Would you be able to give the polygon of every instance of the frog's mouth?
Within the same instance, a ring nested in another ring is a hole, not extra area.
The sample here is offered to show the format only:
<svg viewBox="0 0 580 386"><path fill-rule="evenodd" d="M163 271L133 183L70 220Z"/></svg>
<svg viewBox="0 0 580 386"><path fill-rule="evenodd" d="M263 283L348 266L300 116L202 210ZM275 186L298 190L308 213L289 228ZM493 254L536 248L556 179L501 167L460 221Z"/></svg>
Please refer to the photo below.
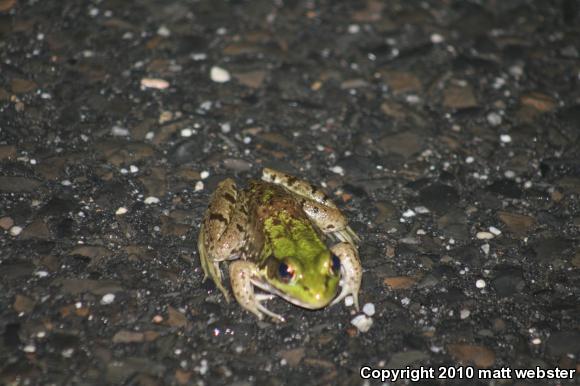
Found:
<svg viewBox="0 0 580 386"><path fill-rule="evenodd" d="M282 298L290 303L306 309L314 310L323 308L324 307L331 303L331 302L336 296L336 292L331 298L327 299L323 299L318 302L312 302L308 303L304 302L299 299L292 297L266 282L263 282L252 278L251 282L257 287L268 293L273 294Z"/></svg>

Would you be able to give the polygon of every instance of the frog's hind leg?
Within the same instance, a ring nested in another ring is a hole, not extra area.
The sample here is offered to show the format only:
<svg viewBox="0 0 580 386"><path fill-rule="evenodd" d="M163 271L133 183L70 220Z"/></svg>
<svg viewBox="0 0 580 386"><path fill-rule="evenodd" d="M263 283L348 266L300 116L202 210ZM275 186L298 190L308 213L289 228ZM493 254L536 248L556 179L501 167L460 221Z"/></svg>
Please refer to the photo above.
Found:
<svg viewBox="0 0 580 386"><path fill-rule="evenodd" d="M222 273L219 265L220 261L212 260L208 254L205 247L204 236L204 226L203 223L200 229L200 234L198 238L198 252L199 250L201 264L204 275L202 282L206 281L209 276L220 291L224 296L227 302L231 301L230 300L230 296L227 290L223 285Z"/></svg>
<svg viewBox="0 0 580 386"><path fill-rule="evenodd" d="M219 184L211 198L209 208L201 226L198 241L198 247L202 268L205 274L204 281L210 276L217 287L224 295L227 301L231 298L222 283L222 273L218 264L223 261L239 258L244 244L247 220L247 210L244 200L240 197L234 181L230 179L226 179Z"/></svg>
<svg viewBox="0 0 580 386"><path fill-rule="evenodd" d="M284 173L267 168L264 168L262 178L264 181L280 185L302 198L302 208L313 223L324 233L333 235L340 241L349 243L355 245L359 243L360 239L356 233L349 227L346 219L336 206L326 195L321 189L305 181Z"/></svg>

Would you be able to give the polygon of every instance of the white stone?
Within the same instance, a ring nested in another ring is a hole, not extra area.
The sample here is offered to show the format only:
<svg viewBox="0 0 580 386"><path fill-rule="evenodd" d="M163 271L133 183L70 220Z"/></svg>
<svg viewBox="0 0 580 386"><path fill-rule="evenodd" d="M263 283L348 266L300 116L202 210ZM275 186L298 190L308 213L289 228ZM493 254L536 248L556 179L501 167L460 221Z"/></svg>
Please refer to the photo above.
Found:
<svg viewBox="0 0 580 386"><path fill-rule="evenodd" d="M481 250L487 255L489 254L490 250L490 245L486 243L481 246Z"/></svg>
<svg viewBox="0 0 580 386"><path fill-rule="evenodd" d="M482 289L486 287L486 282L482 279L478 279L475 284L477 288Z"/></svg>
<svg viewBox="0 0 580 386"><path fill-rule="evenodd" d="M354 304L354 300L353 296L349 295L344 298L344 300L345 306L349 307L353 305Z"/></svg>
<svg viewBox="0 0 580 386"><path fill-rule="evenodd" d="M373 319L363 314L355 316L351 321L351 325L352 323L359 331L364 333L365 332L369 331L373 323Z"/></svg>
<svg viewBox="0 0 580 386"><path fill-rule="evenodd" d="M331 166L330 170L335 173L340 175L344 175L344 169L340 166L337 165L332 167Z"/></svg>
<svg viewBox="0 0 580 386"><path fill-rule="evenodd" d="M473 158L475 157L469 156L465 159L465 161L468 165L469 164L473 163L475 159Z"/></svg>
<svg viewBox="0 0 580 386"><path fill-rule="evenodd" d="M29 344L25 346L24 345L23 351L27 353L34 353L36 350L36 348L34 344Z"/></svg>
<svg viewBox="0 0 580 386"><path fill-rule="evenodd" d="M509 179L511 179L515 178L516 175L514 171L508 170L504 172L504 176Z"/></svg>
<svg viewBox="0 0 580 386"><path fill-rule="evenodd" d="M210 174L209 171L202 171L200 174L201 179L205 179L209 177Z"/></svg>
<svg viewBox="0 0 580 386"><path fill-rule="evenodd" d="M510 135L508 134L503 134L501 135L500 136L500 141L504 143L508 143L512 142L512 139Z"/></svg>
<svg viewBox="0 0 580 386"><path fill-rule="evenodd" d="M361 28L360 27L358 24L350 24L348 28L348 32L351 34L355 34L359 33Z"/></svg>
<svg viewBox="0 0 580 386"><path fill-rule="evenodd" d="M171 31L165 26L163 25L159 27L157 31L157 34L163 37L168 37L171 35Z"/></svg>
<svg viewBox="0 0 580 386"><path fill-rule="evenodd" d="M229 122L225 122L225 123L220 124L220 126L222 133L226 134L231 132L231 124Z"/></svg>
<svg viewBox="0 0 580 386"><path fill-rule="evenodd" d="M423 206L417 206L419 207L415 207L414 210L417 214L426 214L430 213L430 211L427 207Z"/></svg>
<svg viewBox="0 0 580 386"><path fill-rule="evenodd" d="M436 33L432 33L434 34L431 34L430 39L433 44L438 44L444 42L445 39L444 38L442 35Z"/></svg>
<svg viewBox="0 0 580 386"><path fill-rule="evenodd" d="M128 211L129 210L125 207L120 207L116 210L115 214L118 215L122 215L127 213Z"/></svg>
<svg viewBox="0 0 580 386"><path fill-rule="evenodd" d="M111 130L111 134L114 136L129 136L130 133L128 129L118 126L113 126Z"/></svg>
<svg viewBox="0 0 580 386"><path fill-rule="evenodd" d="M115 295L111 293L108 293L103 296L100 302L103 305L108 305L113 303L115 299Z"/></svg>
<svg viewBox="0 0 580 386"><path fill-rule="evenodd" d="M463 319L461 320L468 318L470 315L470 311L466 309L462 309L460 312L460 319Z"/></svg>
<svg viewBox="0 0 580 386"><path fill-rule="evenodd" d="M145 88L161 89L165 89L169 87L170 85L168 81L162 79L156 78L144 78L142 79L141 80L141 86Z"/></svg>
<svg viewBox="0 0 580 386"><path fill-rule="evenodd" d="M493 226L491 226L488 228L490 232L496 236L498 236L503 232L497 228Z"/></svg>
<svg viewBox="0 0 580 386"><path fill-rule="evenodd" d="M499 126L502 122L502 116L494 112L490 112L486 117L489 124L493 126Z"/></svg>
<svg viewBox="0 0 580 386"><path fill-rule="evenodd" d="M152 196L148 196L144 201L144 203L149 205L150 204L156 204L160 202L160 199L156 197Z"/></svg>
<svg viewBox="0 0 580 386"><path fill-rule="evenodd" d="M204 183L201 181L197 181L194 188L195 191L200 191L204 189Z"/></svg>
<svg viewBox="0 0 580 386"><path fill-rule="evenodd" d="M413 210L410 209L406 210L403 214L402 213L403 217L407 218L414 217L416 214Z"/></svg>
<svg viewBox="0 0 580 386"><path fill-rule="evenodd" d="M130 168L129 169L131 173L136 173L140 170L139 169L136 165L130 165Z"/></svg>
<svg viewBox="0 0 580 386"><path fill-rule="evenodd" d="M488 240L494 238L494 236L492 233L488 232L479 232L476 234L476 238L482 240Z"/></svg>
<svg viewBox="0 0 580 386"><path fill-rule="evenodd" d="M12 226L9 231L10 235L15 236L17 236L22 232L23 228L19 226Z"/></svg>
<svg viewBox="0 0 580 386"><path fill-rule="evenodd" d="M215 82L219 83L223 83L227 82L231 80L231 76L229 72L226 70L222 68L217 66L213 66L211 69L210 74L211 79Z"/></svg>
<svg viewBox="0 0 580 386"><path fill-rule="evenodd" d="M182 129L180 133L182 137L191 137L193 134L193 130L190 128L184 128L186 129Z"/></svg>
<svg viewBox="0 0 580 386"><path fill-rule="evenodd" d="M373 316L375 313L375 305L372 303L366 303L363 307L362 309L363 313L367 315L368 316Z"/></svg>

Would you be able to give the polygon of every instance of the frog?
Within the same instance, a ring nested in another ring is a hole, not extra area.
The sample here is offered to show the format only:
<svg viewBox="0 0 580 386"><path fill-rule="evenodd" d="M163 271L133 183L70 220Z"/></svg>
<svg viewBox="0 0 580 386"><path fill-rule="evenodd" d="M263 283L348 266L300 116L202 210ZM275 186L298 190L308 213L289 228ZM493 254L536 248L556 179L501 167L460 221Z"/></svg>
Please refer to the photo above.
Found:
<svg viewBox="0 0 580 386"><path fill-rule="evenodd" d="M346 218L331 199L318 187L292 175L269 168L263 168L260 179L251 180L246 188L240 190L233 179L228 178L220 182L211 196L207 211L201 223L198 238L198 251L205 280L210 277L229 304L231 297L223 282L222 264L228 264L230 284L235 299L240 306L262 320L265 314L278 322L285 322L284 317L267 309L262 302L279 297L294 305L311 310L316 310L336 304L351 294L354 307L359 310L358 295L362 279L362 268L357 249L360 238L349 225Z"/></svg>

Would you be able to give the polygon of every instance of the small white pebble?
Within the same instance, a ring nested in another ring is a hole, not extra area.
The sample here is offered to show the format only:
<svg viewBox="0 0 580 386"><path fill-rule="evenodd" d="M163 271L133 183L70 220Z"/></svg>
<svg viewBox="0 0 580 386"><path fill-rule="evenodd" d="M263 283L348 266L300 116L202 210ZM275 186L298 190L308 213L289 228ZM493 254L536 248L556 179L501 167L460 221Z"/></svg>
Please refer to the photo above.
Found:
<svg viewBox="0 0 580 386"><path fill-rule="evenodd" d="M61 352L61 355L66 358L71 358L74 353L74 349L72 348L67 348Z"/></svg>
<svg viewBox="0 0 580 386"><path fill-rule="evenodd" d="M351 34L356 34L360 32L360 26L357 24L352 24L348 26L348 32Z"/></svg>
<svg viewBox="0 0 580 386"><path fill-rule="evenodd" d="M406 306L410 304L410 299L408 297L404 297L406 298L401 299L401 304L404 306Z"/></svg>
<svg viewBox="0 0 580 386"><path fill-rule="evenodd" d="M363 314L355 316L351 321L351 325L352 323L359 331L364 333L365 332L369 331L373 323L373 319Z"/></svg>
<svg viewBox="0 0 580 386"><path fill-rule="evenodd" d="M136 165L130 165L130 168L129 169L131 173L136 173L140 170L139 169Z"/></svg>
<svg viewBox="0 0 580 386"><path fill-rule="evenodd" d="M494 236L492 233L488 232L477 232L476 237L477 239L484 240L488 240L494 238Z"/></svg>
<svg viewBox="0 0 580 386"><path fill-rule="evenodd" d="M192 53L190 56L192 60L197 61L202 61L208 58L206 53Z"/></svg>
<svg viewBox="0 0 580 386"><path fill-rule="evenodd" d="M534 184L530 181L526 181L524 184L524 188L526 189L530 189L533 185Z"/></svg>
<svg viewBox="0 0 580 386"><path fill-rule="evenodd" d="M103 296L100 302L103 305L108 305L114 302L115 298L115 295L111 293L108 293Z"/></svg>
<svg viewBox="0 0 580 386"><path fill-rule="evenodd" d="M494 112L490 112L486 117L489 124L493 126L497 126L501 124L502 122L502 117L498 114Z"/></svg>
<svg viewBox="0 0 580 386"><path fill-rule="evenodd" d="M243 143L246 144L250 144L252 140L252 138L248 136L245 136L243 139Z"/></svg>
<svg viewBox="0 0 580 386"><path fill-rule="evenodd" d="M481 250L483 251L485 255L488 255L490 250L490 245L486 243L481 246Z"/></svg>
<svg viewBox="0 0 580 386"><path fill-rule="evenodd" d="M430 213L430 211L427 207L423 206L417 206L419 207L415 207L414 210L417 214L426 214Z"/></svg>
<svg viewBox="0 0 580 386"><path fill-rule="evenodd" d="M231 124L229 122L225 122L225 123L220 124L220 126L222 133L227 134L231 132Z"/></svg>
<svg viewBox="0 0 580 386"><path fill-rule="evenodd" d="M416 214L413 210L410 209L406 210L403 214L402 213L403 217L407 218L414 217Z"/></svg>
<svg viewBox="0 0 580 386"><path fill-rule="evenodd" d="M204 189L204 183L201 181L197 181L194 188L195 191L200 191Z"/></svg>
<svg viewBox="0 0 580 386"><path fill-rule="evenodd" d="M180 133L182 137L191 137L193 134L193 130L190 128L184 128L186 129L182 129Z"/></svg>
<svg viewBox="0 0 580 386"><path fill-rule="evenodd" d="M418 229L416 232L416 235L426 235L427 233L426 231L422 229Z"/></svg>
<svg viewBox="0 0 580 386"><path fill-rule="evenodd" d="M144 88L161 89L165 89L169 87L170 85L168 81L162 79L156 78L142 78L141 81L141 86Z"/></svg>
<svg viewBox="0 0 580 386"><path fill-rule="evenodd" d="M473 158L475 157L469 156L467 157L466 157L465 161L468 165L469 164L473 163L475 159Z"/></svg>
<svg viewBox="0 0 580 386"><path fill-rule="evenodd" d="M486 287L486 282L482 279L478 279L475 284L477 288L482 289Z"/></svg>
<svg viewBox="0 0 580 386"><path fill-rule="evenodd" d="M222 68L217 66L213 66L211 69L210 74L211 80L218 83L223 83L227 82L231 80L231 76L229 72L226 70Z"/></svg>
<svg viewBox="0 0 580 386"><path fill-rule="evenodd" d="M200 174L201 179L205 179L209 177L210 174L209 171L202 171Z"/></svg>
<svg viewBox="0 0 580 386"><path fill-rule="evenodd" d="M344 175L344 169L340 166L337 165L332 167L331 166L330 170L335 173L340 175Z"/></svg>
<svg viewBox="0 0 580 386"><path fill-rule="evenodd" d="M372 303L366 303L363 307L362 309L363 313L367 315L368 316L373 316L375 313L375 305Z"/></svg>
<svg viewBox="0 0 580 386"><path fill-rule="evenodd" d="M462 309L460 312L460 319L463 319L461 320L468 318L470 315L470 311L466 309Z"/></svg>
<svg viewBox="0 0 580 386"><path fill-rule="evenodd" d="M114 136L129 136L130 133L128 129L118 126L113 126L111 130L111 134Z"/></svg>
<svg viewBox="0 0 580 386"><path fill-rule="evenodd" d="M10 235L15 236L17 236L22 232L23 228L19 226L12 226L9 231Z"/></svg>
<svg viewBox="0 0 580 386"><path fill-rule="evenodd" d="M152 196L148 196L144 201L144 203L149 205L150 204L156 204L160 202L160 199L156 197Z"/></svg>
<svg viewBox="0 0 580 386"><path fill-rule="evenodd" d="M532 339L532 344L537 345L541 344L542 342L542 340L541 339L536 337L537 338Z"/></svg>
<svg viewBox="0 0 580 386"><path fill-rule="evenodd" d="M145 135L145 139L150 140L152 140L154 137L155 133L151 131L150 131Z"/></svg>
<svg viewBox="0 0 580 386"><path fill-rule="evenodd" d="M345 306L349 307L353 305L354 304L354 300L353 296L349 295L344 298L344 300Z"/></svg>
<svg viewBox="0 0 580 386"><path fill-rule="evenodd" d="M128 211L129 210L125 207L120 207L116 210L115 214L118 215L122 215L127 213Z"/></svg>
<svg viewBox="0 0 580 386"><path fill-rule="evenodd" d="M34 353L36 350L36 348L34 344L29 344L25 346L24 345L23 351L27 353Z"/></svg>
<svg viewBox="0 0 580 386"><path fill-rule="evenodd" d="M498 236L503 232L497 228L493 226L491 226L488 228L490 232L496 236Z"/></svg>
<svg viewBox="0 0 580 386"><path fill-rule="evenodd" d="M168 37L171 35L171 31L165 26L163 25L159 27L157 31L157 34L163 37Z"/></svg>
<svg viewBox="0 0 580 386"><path fill-rule="evenodd" d="M50 274L46 271L43 270L35 272L35 275L40 278L43 278L48 276Z"/></svg>
<svg viewBox="0 0 580 386"><path fill-rule="evenodd" d="M516 175L514 171L508 170L504 172L504 176L509 179L511 179L515 178Z"/></svg>
<svg viewBox="0 0 580 386"><path fill-rule="evenodd" d="M508 134L503 134L501 135L500 136L500 141L504 143L508 143L512 142L512 139L510 135Z"/></svg>
<svg viewBox="0 0 580 386"><path fill-rule="evenodd" d="M430 41L434 44L438 44L444 42L445 39L444 38L442 35L436 33L432 33L430 37Z"/></svg>

